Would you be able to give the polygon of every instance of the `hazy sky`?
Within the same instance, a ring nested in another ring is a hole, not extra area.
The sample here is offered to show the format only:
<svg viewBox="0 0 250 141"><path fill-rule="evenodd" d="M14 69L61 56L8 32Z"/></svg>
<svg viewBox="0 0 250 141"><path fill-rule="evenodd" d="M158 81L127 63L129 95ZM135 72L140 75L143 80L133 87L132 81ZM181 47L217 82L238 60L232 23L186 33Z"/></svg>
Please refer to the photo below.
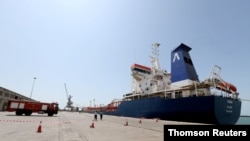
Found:
<svg viewBox="0 0 250 141"><path fill-rule="evenodd" d="M0 43L1 53L0 86L30 97L34 77L36 77L32 98L44 102L58 102L61 108L66 107L67 99L64 83L66 84L68 92L73 98L74 106L88 106L95 100L95 104L107 104L115 98L122 98L122 95L131 92L131 73L130 66L134 63L151 66L150 59L152 44L156 42L160 43L160 67L170 71L170 52L182 42L191 47L190 53L200 80L207 78L213 65L218 65L222 67L221 75L223 79L235 85L240 93L240 97L244 99L241 114L250 114L250 100L250 92L249 87L250 77L248 73L250 72L249 56L250 38L250 0L244 0L39 0L0 0Z"/></svg>

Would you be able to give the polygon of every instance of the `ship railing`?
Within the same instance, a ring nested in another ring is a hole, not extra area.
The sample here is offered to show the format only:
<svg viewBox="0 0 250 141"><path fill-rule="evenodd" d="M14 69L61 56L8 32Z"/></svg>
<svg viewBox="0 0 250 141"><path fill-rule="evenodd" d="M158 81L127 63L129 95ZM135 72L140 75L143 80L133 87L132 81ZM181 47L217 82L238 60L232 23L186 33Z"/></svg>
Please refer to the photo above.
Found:
<svg viewBox="0 0 250 141"><path fill-rule="evenodd" d="M211 95L220 96L232 99L239 99L238 95L240 95L238 93L233 95L224 91L220 90L216 90L214 91L213 91L210 93Z"/></svg>
<svg viewBox="0 0 250 141"><path fill-rule="evenodd" d="M123 97L123 100L132 100L141 98L142 94L134 93L136 94L127 95Z"/></svg>

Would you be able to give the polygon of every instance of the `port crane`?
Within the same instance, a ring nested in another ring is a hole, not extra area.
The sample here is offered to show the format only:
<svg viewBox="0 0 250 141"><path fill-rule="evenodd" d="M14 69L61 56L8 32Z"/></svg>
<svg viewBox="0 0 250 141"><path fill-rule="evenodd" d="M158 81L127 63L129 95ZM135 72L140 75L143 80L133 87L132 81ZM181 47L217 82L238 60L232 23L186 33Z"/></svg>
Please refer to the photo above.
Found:
<svg viewBox="0 0 250 141"><path fill-rule="evenodd" d="M66 93L67 99L68 100L66 105L65 108L66 109L70 109L72 112L74 108L73 103L71 99L73 98L71 97L73 96L69 95L68 94L66 83L64 83Z"/></svg>

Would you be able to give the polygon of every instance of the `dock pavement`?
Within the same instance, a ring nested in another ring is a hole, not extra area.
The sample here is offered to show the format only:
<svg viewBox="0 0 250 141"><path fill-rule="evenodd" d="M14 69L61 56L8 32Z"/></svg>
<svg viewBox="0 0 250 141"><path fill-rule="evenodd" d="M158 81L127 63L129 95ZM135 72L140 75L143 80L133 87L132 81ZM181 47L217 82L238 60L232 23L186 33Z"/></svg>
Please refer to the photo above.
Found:
<svg viewBox="0 0 250 141"><path fill-rule="evenodd" d="M82 113L76 112L60 111L58 114L51 117L49 117L45 114L38 114L34 113L30 116L16 116L14 112L0 112L0 135L1 141L163 141L164 139L163 133L165 124L175 125L179 124L183 125L192 124L196 124L198 123L193 123L170 121L155 119L134 118L113 116L107 115L103 115L103 119L101 121L99 114L96 122L94 119L94 115L90 113Z"/></svg>

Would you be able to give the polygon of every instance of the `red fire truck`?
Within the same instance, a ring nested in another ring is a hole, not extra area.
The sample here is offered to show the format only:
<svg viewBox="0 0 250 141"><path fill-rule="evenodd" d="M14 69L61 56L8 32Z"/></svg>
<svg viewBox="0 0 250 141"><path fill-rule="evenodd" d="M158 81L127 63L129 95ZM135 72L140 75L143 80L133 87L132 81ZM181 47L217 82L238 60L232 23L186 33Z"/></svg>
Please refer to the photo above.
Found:
<svg viewBox="0 0 250 141"><path fill-rule="evenodd" d="M32 101L13 100L12 100L9 100L8 103L7 107L7 111L11 112L15 112L17 114L15 115L20 115L20 116L24 114L24 115L29 116L33 113L39 113L39 114L43 113L47 113L49 117L50 116L54 116L53 115L58 113L58 103L55 102L51 103L47 103Z"/></svg>

